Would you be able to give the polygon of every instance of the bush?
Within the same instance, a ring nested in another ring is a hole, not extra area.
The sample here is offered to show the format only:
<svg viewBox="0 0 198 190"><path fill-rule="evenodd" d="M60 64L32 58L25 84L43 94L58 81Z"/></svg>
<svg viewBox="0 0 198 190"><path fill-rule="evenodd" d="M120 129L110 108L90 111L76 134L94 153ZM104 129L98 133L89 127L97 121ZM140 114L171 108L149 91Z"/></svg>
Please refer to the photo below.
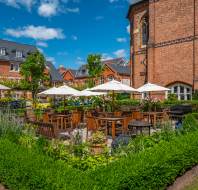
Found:
<svg viewBox="0 0 198 190"><path fill-rule="evenodd" d="M18 189L22 190L39 189L45 190L56 189L79 189L83 189L83 180L86 176L82 174L82 172L71 168L67 166L61 161L55 161L51 158L46 156L39 153L35 150L31 149L27 149L19 146L5 139L0 139L0 181L7 185L8 188L13 190Z"/></svg>
<svg viewBox="0 0 198 190"><path fill-rule="evenodd" d="M196 130L196 133L192 133L174 138L169 142L163 141L158 145L135 154L130 154L126 157L105 167L89 173L89 175L93 182L92 186L96 189L120 189L146 190L150 189L154 190L165 189L167 185L173 183L176 177L184 173L184 171L190 168L196 164L198 164L198 141L197 139L198 133Z"/></svg>

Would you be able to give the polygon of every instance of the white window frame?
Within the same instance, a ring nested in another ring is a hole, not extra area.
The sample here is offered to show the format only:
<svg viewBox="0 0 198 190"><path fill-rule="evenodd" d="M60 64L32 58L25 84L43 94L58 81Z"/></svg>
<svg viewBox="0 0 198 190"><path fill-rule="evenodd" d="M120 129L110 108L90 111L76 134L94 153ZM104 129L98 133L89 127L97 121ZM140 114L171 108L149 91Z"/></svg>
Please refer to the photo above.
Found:
<svg viewBox="0 0 198 190"><path fill-rule="evenodd" d="M179 101L180 99L181 101L181 97L183 94L184 98L183 100L188 100L188 95L190 95L190 101L192 98L192 87L188 85L180 83L175 83L177 84L174 84L169 87L171 89L170 93L171 92L172 94L176 94ZM175 93L174 91L174 87L177 87L177 92ZM182 94L181 91L181 87L185 88L184 89L184 91ZM187 92L187 87L189 90L189 92Z"/></svg>
<svg viewBox="0 0 198 190"><path fill-rule="evenodd" d="M22 58L23 56L23 55L22 51L16 51L16 58Z"/></svg>
<svg viewBox="0 0 198 190"><path fill-rule="evenodd" d="M10 71L13 72L19 72L20 71L20 67L19 63L10 63Z"/></svg>
<svg viewBox="0 0 198 190"><path fill-rule="evenodd" d="M6 54L6 48L0 48L0 55L5 56Z"/></svg>

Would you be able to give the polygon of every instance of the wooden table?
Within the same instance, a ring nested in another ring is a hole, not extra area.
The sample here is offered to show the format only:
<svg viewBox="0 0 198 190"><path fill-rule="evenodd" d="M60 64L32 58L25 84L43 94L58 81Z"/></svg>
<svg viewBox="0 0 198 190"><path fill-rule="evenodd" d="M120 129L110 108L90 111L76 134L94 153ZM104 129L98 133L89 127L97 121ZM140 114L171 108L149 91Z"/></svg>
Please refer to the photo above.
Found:
<svg viewBox="0 0 198 190"><path fill-rule="evenodd" d="M141 133L142 135L143 133L143 128L148 128L149 130L149 136L150 134L151 124L149 123L148 122L135 120L136 121L133 121L129 122L128 128L131 129L129 128L134 128L135 126L136 130L136 136L138 133L138 129Z"/></svg>
<svg viewBox="0 0 198 190"><path fill-rule="evenodd" d="M148 122L151 123L151 118L153 118L153 126L155 129L157 121L157 116L160 116L164 114L164 112L143 112L143 115L147 117L148 117Z"/></svg>
<svg viewBox="0 0 198 190"><path fill-rule="evenodd" d="M98 121L106 121L107 123L110 122L112 123L112 139L115 139L116 133L116 122L121 121L123 127L124 125L124 123L125 117L95 117L95 118L97 121L98 124ZM122 130L124 131L124 126Z"/></svg>
<svg viewBox="0 0 198 190"><path fill-rule="evenodd" d="M62 114L54 114L50 116L50 120L52 124L53 120L54 117L56 119L56 123L59 128L59 124L60 124L60 128L63 129L64 127L64 118L67 118L72 116L69 114L66 115Z"/></svg>

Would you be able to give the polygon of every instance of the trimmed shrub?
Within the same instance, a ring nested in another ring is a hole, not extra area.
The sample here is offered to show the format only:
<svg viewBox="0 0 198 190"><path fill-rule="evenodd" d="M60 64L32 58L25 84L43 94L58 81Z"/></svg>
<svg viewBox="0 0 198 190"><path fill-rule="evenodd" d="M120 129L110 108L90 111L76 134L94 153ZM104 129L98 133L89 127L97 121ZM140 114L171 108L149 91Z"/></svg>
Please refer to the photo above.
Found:
<svg viewBox="0 0 198 190"><path fill-rule="evenodd" d="M22 190L37 189L47 190L54 189L79 189L83 189L83 181L86 176L82 174L82 172L71 168L66 165L61 161L55 161L51 158L47 156L43 155L37 151L32 149L28 149L13 143L8 140L4 139L0 139L0 182L7 185L8 189L18 189Z"/></svg>
<svg viewBox="0 0 198 190"><path fill-rule="evenodd" d="M185 171L193 166L198 163L198 148L197 150L198 142L197 138L198 136L198 132L197 132L185 135L176 137L169 142L161 141L163 142L153 147L139 153L134 154L130 154L126 157L119 160L104 168L101 168L93 172L90 172L89 175L92 180L93 186L96 189L118 189L122 190L127 189L140 190L154 190L165 189L169 184L173 183L175 179L178 175L182 175Z"/></svg>
<svg viewBox="0 0 198 190"><path fill-rule="evenodd" d="M198 131L195 131L184 135L180 135L173 138L168 142L164 141L150 148L145 149L138 153L129 154L128 156L120 159L106 166L99 167L95 170L90 170L85 172L74 169L68 166L62 161L55 161L51 158L40 153L33 149L28 149L15 144L7 140L3 139L0 140L0 178L3 183L7 185L8 188L13 189L74 189L76 190L81 189L85 190L92 189L96 190L103 189L139 189L146 190L150 189L154 190L163 189L174 181L177 176L183 174L185 170L190 168L196 164L198 164L198 139L197 141Z"/></svg>

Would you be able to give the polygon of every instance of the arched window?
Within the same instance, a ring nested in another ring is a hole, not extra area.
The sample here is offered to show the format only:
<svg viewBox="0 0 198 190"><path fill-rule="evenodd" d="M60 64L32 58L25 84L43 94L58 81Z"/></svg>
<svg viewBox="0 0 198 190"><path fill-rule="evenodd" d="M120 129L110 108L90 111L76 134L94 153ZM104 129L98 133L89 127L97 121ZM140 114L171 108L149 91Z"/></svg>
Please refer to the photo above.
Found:
<svg viewBox="0 0 198 190"><path fill-rule="evenodd" d="M141 22L141 34L142 40L141 39L142 42L143 47L145 45L147 45L149 36L148 17L146 16L144 16Z"/></svg>
<svg viewBox="0 0 198 190"><path fill-rule="evenodd" d="M176 94L176 95L179 101L180 100L191 100L192 98L192 87L188 85L180 83L176 83L168 87L171 89L170 93Z"/></svg>

